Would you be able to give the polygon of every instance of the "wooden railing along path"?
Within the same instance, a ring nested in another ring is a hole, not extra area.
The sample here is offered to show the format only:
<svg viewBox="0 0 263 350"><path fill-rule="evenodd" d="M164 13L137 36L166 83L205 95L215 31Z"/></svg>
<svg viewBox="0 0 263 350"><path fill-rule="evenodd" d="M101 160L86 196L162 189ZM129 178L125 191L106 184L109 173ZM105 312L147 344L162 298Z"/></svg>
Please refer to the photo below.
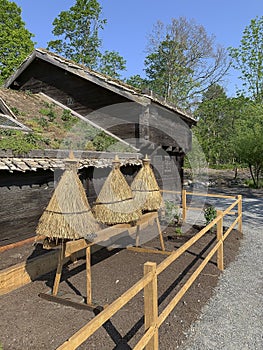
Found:
<svg viewBox="0 0 263 350"><path fill-rule="evenodd" d="M158 334L159 328L169 315L196 279L213 256L217 253L217 265L219 270L224 270L224 257L223 253L224 241L236 225L238 225L238 230L242 232L242 195L236 197L219 195L204 195L212 197L232 199L235 201L224 211L217 211L217 217L183 245L175 251L174 251L164 260L159 264L152 262L148 262L144 264L144 276L135 284L78 331L65 342L56 350L68 350L75 349L84 342L107 321L123 307L144 288L144 321L145 333L133 349L138 350L144 349L149 350L158 350ZM178 292L170 302L160 314L158 312L158 298L157 277L188 249L209 231L213 226L216 226L217 239L214 246ZM224 234L223 232L223 219L226 215L233 214L232 211L237 206L237 217ZM204 196L201 193L197 194L187 192L183 189L182 198L183 217L185 220L187 211L192 209L186 206L186 196L191 195Z"/></svg>

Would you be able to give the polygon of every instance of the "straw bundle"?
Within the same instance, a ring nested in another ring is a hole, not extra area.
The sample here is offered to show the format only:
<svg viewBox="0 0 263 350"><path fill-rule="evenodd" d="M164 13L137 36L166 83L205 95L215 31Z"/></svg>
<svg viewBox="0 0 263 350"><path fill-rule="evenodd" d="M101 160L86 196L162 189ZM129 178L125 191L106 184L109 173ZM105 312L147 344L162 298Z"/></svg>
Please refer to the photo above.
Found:
<svg viewBox="0 0 263 350"><path fill-rule="evenodd" d="M143 160L143 166L138 173L131 184L131 188L135 196L135 201L141 205L142 211L156 211L162 206L163 202L159 187L156 180L154 173L150 165L150 160L147 156Z"/></svg>
<svg viewBox="0 0 263 350"><path fill-rule="evenodd" d="M99 230L99 225L94 218L89 205L84 188L77 174L77 165L76 161L68 160L65 170L55 190L47 207L43 213L39 221L38 226L36 231L37 235L43 235L50 238L72 239L72 240L87 236Z"/></svg>
<svg viewBox="0 0 263 350"><path fill-rule="evenodd" d="M133 197L132 191L123 175L120 170L120 162L117 156L116 156L113 162L113 168L106 180L98 196L93 208L94 215L96 219L100 222L104 224L111 225L121 223L128 223L136 221L140 218L142 214L140 208L136 204Z"/></svg>

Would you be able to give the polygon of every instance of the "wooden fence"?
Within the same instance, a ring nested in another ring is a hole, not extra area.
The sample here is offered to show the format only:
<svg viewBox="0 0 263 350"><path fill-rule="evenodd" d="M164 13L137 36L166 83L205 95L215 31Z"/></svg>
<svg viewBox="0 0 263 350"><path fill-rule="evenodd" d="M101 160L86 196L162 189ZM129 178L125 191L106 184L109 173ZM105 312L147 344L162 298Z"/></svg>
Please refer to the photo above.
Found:
<svg viewBox="0 0 263 350"><path fill-rule="evenodd" d="M71 337L67 341L57 348L57 350L68 350L75 349L85 341L107 321L143 289L144 289L144 321L145 333L133 349L138 350L144 349L149 350L158 350L158 334L159 328L169 315L196 279L213 256L217 253L217 263L218 269L223 270L224 266L223 246L224 241L238 223L238 230L242 232L242 195L236 197L219 195L208 195L212 197L233 199L234 201L226 210L222 211L218 210L216 218L178 249L174 251L164 260L159 264L148 262L144 264L144 276L128 290L96 316ZM217 239L215 245L197 268L170 302L160 314L158 314L158 298L157 277L189 248L209 231L215 224L217 228ZM223 232L223 218L231 213L236 206L237 208L237 217L224 234ZM182 206L184 220L186 217L187 210L192 209L187 207L186 195L208 196L200 193L199 194L187 193L186 191L182 193Z"/></svg>

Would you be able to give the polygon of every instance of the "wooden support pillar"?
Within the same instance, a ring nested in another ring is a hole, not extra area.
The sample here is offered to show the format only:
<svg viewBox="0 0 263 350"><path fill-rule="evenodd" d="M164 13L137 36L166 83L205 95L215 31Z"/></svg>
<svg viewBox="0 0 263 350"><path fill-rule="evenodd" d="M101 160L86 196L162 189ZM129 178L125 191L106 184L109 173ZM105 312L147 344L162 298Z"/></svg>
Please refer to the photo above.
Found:
<svg viewBox="0 0 263 350"><path fill-rule="evenodd" d="M86 284L87 298L86 303L88 304L92 304L92 298L91 281L91 249L89 245L86 249Z"/></svg>
<svg viewBox="0 0 263 350"><path fill-rule="evenodd" d="M158 216L156 219L156 222L159 234L160 243L162 251L165 251L165 247L164 243L163 236L159 220Z"/></svg>
<svg viewBox="0 0 263 350"><path fill-rule="evenodd" d="M136 234L135 243L136 247L139 247L140 237L139 236L140 230L139 225L137 225L136 230Z"/></svg>
<svg viewBox="0 0 263 350"><path fill-rule="evenodd" d="M59 283L60 283L61 276L63 265L63 264L65 257L65 244L63 241L61 244L60 252L58 260L58 264L56 274L54 283L53 290L52 294L56 296L58 292Z"/></svg>
<svg viewBox="0 0 263 350"><path fill-rule="evenodd" d="M222 217L223 212L219 210L217 212L217 216L221 216L221 217L217 224L217 241L221 243L218 249L217 254L217 266L219 270L223 271L224 270L224 266L223 247L223 215Z"/></svg>
<svg viewBox="0 0 263 350"><path fill-rule="evenodd" d="M242 195L238 195L237 198L239 200L238 205L238 216L240 216L238 222L238 229L241 233L242 231Z"/></svg>
<svg viewBox="0 0 263 350"><path fill-rule="evenodd" d="M187 211L186 200L186 191L184 188L182 191L182 219L184 223L186 220Z"/></svg>
<svg viewBox="0 0 263 350"><path fill-rule="evenodd" d="M145 322L145 332L151 327L155 327L155 331L153 336L145 347L145 350L158 350L158 329L157 325L158 319L158 301L157 280L156 267L156 263L150 262L144 263L144 275L145 275L151 272L153 276L152 280L145 286L144 291L144 300Z"/></svg>

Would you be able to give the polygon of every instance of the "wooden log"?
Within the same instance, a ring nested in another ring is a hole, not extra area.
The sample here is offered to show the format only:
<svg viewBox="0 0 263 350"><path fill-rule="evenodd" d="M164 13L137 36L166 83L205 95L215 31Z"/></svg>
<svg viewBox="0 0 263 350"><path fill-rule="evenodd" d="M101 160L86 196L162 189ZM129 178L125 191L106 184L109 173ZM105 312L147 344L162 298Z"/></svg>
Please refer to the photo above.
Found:
<svg viewBox="0 0 263 350"><path fill-rule="evenodd" d="M15 265L6 269L0 271L0 295L3 295L29 283L34 280L40 276L53 270L56 268L57 264L58 251L52 251L43 255Z"/></svg>
<svg viewBox="0 0 263 350"><path fill-rule="evenodd" d="M187 194L186 190L183 189L182 192L182 219L184 223L186 220L187 211L186 198L186 194Z"/></svg>
<svg viewBox="0 0 263 350"><path fill-rule="evenodd" d="M90 247L89 245L86 249L86 284L87 296L86 303L88 304L92 304L92 293L91 272L91 252Z"/></svg>
<svg viewBox="0 0 263 350"><path fill-rule="evenodd" d="M35 235L34 237L31 237L21 241L3 246L0 247L0 253L5 251L8 250L18 247L20 247L26 244L34 242L36 239Z"/></svg>
<svg viewBox="0 0 263 350"><path fill-rule="evenodd" d="M44 293L39 293L39 297L40 297L46 300L64 305L65 306L69 306L75 308L75 309L84 310L94 311L94 309L98 308L98 305L87 304L80 302L73 301L63 297L64 296L55 296L50 294ZM102 306L99 307L102 308Z"/></svg>
<svg viewBox="0 0 263 350"><path fill-rule="evenodd" d="M237 197L228 195L215 194L201 193L197 192L191 193L193 192L187 192L187 195L197 196L204 197L212 197L219 198L230 199L234 199ZM159 190L164 193L177 194L181 194L181 192L180 191L166 190Z"/></svg>
<svg viewBox="0 0 263 350"><path fill-rule="evenodd" d="M239 219L238 224L238 229L242 234L242 195L239 195L237 196L238 200L238 215Z"/></svg>
<svg viewBox="0 0 263 350"><path fill-rule="evenodd" d="M149 340L148 345L147 343L144 350L158 350L158 330L157 326L158 314L158 297L157 280L156 267L156 263L150 262L144 263L144 275L151 273L153 277L151 281L145 286L144 291L144 320L145 332L151 327L155 327L155 331L153 335Z"/></svg>
<svg viewBox="0 0 263 350"><path fill-rule="evenodd" d="M52 294L55 296L57 295L58 291L58 289L61 277L62 270L65 258L65 250L66 244L62 242L59 256L57 269L54 283L53 288Z"/></svg>
<svg viewBox="0 0 263 350"><path fill-rule="evenodd" d="M223 271L224 269L224 265L223 246L223 220L222 211L218 210L217 213L218 216L220 216L220 220L217 223L217 242L221 243L220 244L217 253L217 266L219 270Z"/></svg>
<svg viewBox="0 0 263 350"><path fill-rule="evenodd" d="M160 243L162 251L165 251L165 248L163 236L159 220L158 216L156 219L156 222L159 234Z"/></svg>

